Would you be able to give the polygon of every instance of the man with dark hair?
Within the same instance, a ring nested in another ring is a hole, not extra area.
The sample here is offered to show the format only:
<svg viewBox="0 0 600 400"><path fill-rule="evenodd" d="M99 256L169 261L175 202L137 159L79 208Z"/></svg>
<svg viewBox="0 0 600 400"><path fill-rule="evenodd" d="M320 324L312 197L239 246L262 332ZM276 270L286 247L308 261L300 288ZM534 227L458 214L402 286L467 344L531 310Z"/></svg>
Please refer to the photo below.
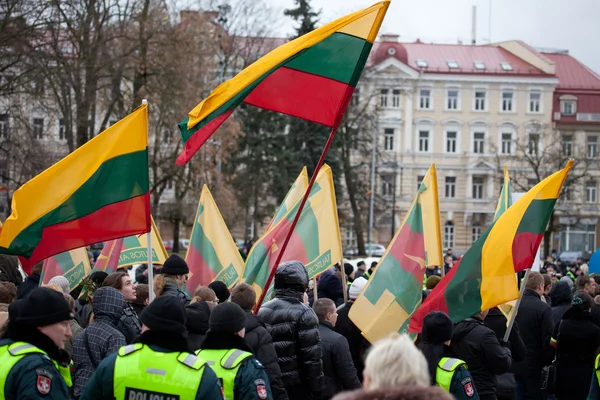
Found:
<svg viewBox="0 0 600 400"><path fill-rule="evenodd" d="M357 263L357 269L355 272L354 280L364 275L367 269L366 266L365 262L362 260Z"/></svg>
<svg viewBox="0 0 600 400"><path fill-rule="evenodd" d="M582 291L594 298L598 292L598 285L594 276L598 274L594 274L591 276L585 275L581 275L576 279L575 286L575 291ZM594 302L590 312L592 320L594 324L600 327L600 306Z"/></svg>
<svg viewBox="0 0 600 400"><path fill-rule="evenodd" d="M229 300L230 296L230 292L225 283L217 280L212 282L207 286L214 291L218 299L221 304L226 302Z"/></svg>
<svg viewBox="0 0 600 400"><path fill-rule="evenodd" d="M337 310L335 304L332 300L324 298L315 300L313 308L319 320L319 331L321 339L321 345L323 357L324 389L322 399L328 400L340 392L350 390L361 388L362 386L357 376L357 372L352 360L347 340L341 335L333 330L336 324L337 318Z"/></svg>
<svg viewBox="0 0 600 400"><path fill-rule="evenodd" d="M19 265L18 258L15 256L4 254L0 254L0 282L10 282L17 286L23 283L23 279L21 273L18 268Z"/></svg>
<svg viewBox="0 0 600 400"><path fill-rule="evenodd" d="M130 303L136 301L136 287L127 273L118 271L110 274L103 282L102 287L113 287L122 293L125 299L125 305L117 327L121 333L125 336L127 344L133 343L135 339L141 332L141 325L137 314Z"/></svg>
<svg viewBox="0 0 600 400"><path fill-rule="evenodd" d="M452 268L454 264L455 259L454 258L452 255L446 255L444 258L444 274L448 274Z"/></svg>
<svg viewBox="0 0 600 400"><path fill-rule="evenodd" d="M550 292L552 288L552 282L551 277L547 274L542 274L544 281L544 291L542 296L542 300L546 302L549 305L551 305Z"/></svg>
<svg viewBox="0 0 600 400"><path fill-rule="evenodd" d="M544 292L544 278L539 272L531 271L529 275L516 319L522 338L527 350L525 357L522 361L514 361L513 368L517 383L517 399L528 398L534 400L541 400L545 398L541 390L541 372L543 367L550 364L554 356L554 352L550 344L553 331L553 321L551 307L540 300Z"/></svg>
<svg viewBox="0 0 600 400"><path fill-rule="evenodd" d="M245 336L244 339L256 357L265 367L271 386L274 400L287 400L288 396L282 381L280 368L278 362L277 354L270 334L267 330L262 320L256 315L251 312L255 305L256 301L256 293L250 284L240 283L234 287L231 293L231 302L235 303L241 307L246 314Z"/></svg>
<svg viewBox="0 0 600 400"><path fill-rule="evenodd" d="M43 261L40 261L33 266L31 275L28 276L23 283L18 286L17 291L17 298L22 299L29 293L40 286L40 278L43 266Z"/></svg>
<svg viewBox="0 0 600 400"><path fill-rule="evenodd" d="M138 316L138 318L143 310L149 303L149 288L147 284L137 284L136 287L136 299L130 304Z"/></svg>

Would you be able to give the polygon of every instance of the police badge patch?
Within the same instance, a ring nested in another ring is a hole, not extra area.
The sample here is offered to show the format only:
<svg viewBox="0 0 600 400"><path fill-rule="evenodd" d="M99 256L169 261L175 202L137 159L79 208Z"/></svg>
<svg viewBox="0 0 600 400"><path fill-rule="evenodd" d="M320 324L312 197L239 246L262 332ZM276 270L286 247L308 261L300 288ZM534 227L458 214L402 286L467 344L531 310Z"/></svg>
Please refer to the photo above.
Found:
<svg viewBox="0 0 600 400"><path fill-rule="evenodd" d="M258 397L263 400L267 398L268 394L265 381L261 379L258 379L254 381L254 383L256 387Z"/></svg>
<svg viewBox="0 0 600 400"><path fill-rule="evenodd" d="M469 382L470 383L465 384L464 387L465 392L468 397L473 397L474 395L474 389L473 384Z"/></svg>
<svg viewBox="0 0 600 400"><path fill-rule="evenodd" d="M45 395L49 394L51 390L52 380L52 379L46 376L38 374L37 377L37 389L40 394Z"/></svg>

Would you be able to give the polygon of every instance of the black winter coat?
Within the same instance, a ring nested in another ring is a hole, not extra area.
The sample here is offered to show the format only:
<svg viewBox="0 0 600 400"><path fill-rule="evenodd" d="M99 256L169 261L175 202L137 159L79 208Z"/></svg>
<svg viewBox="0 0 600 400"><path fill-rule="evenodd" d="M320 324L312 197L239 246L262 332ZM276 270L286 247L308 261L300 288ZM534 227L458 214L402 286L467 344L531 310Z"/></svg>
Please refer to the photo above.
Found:
<svg viewBox="0 0 600 400"><path fill-rule="evenodd" d="M552 289L550 294L551 300L553 324L557 326L560 321L565 313L571 306L572 293L570 288L566 282L559 282Z"/></svg>
<svg viewBox="0 0 600 400"><path fill-rule="evenodd" d="M40 280L40 275L30 275L18 286L17 291L17 299L22 299L28 294L39 286Z"/></svg>
<svg viewBox="0 0 600 400"><path fill-rule="evenodd" d="M287 392L283 384L280 367L279 367L277 355L271 336L267 330L265 325L259 317L246 310L247 319L246 324L245 340L255 356L265 367L271 386L272 393L275 400L288 400Z"/></svg>
<svg viewBox="0 0 600 400"><path fill-rule="evenodd" d="M303 295L308 285L308 275L304 266L299 262L285 262L279 266L275 275L275 298L262 306L258 314L265 324L272 338L277 353L278 361L281 370L283 383L290 399L320 399L323 388L323 377L322 356L318 326L318 320L313 310L303 303Z"/></svg>
<svg viewBox="0 0 600 400"><path fill-rule="evenodd" d="M9 255L4 254L0 254L0 282L11 282L17 286L21 285L23 281L23 277L18 269L19 262L17 257Z"/></svg>
<svg viewBox="0 0 600 400"><path fill-rule="evenodd" d="M190 349L195 352L196 350L200 349L202 341L204 339L209 328L210 309L208 305L205 301L201 300L187 305L186 308L186 328L188 332L187 338Z"/></svg>
<svg viewBox="0 0 600 400"><path fill-rule="evenodd" d="M190 303L190 300L185 292L181 291L174 283L166 283L160 296L173 296L181 300L185 307L186 306Z"/></svg>
<svg viewBox="0 0 600 400"><path fill-rule="evenodd" d="M137 314L133 308L130 304L126 303L124 308L123 313L120 318L117 328L125 337L127 344L131 344L136 340L137 336L141 334L141 324Z"/></svg>
<svg viewBox="0 0 600 400"><path fill-rule="evenodd" d="M556 328L553 337L557 339L556 353L558 358L556 397L561 399L578 400L583 400L587 399L593 372L595 359L600 342L600 329L593 322L589 312L575 308L571 308L565 313L562 321Z"/></svg>
<svg viewBox="0 0 600 400"><path fill-rule="evenodd" d="M497 388L497 380L496 375L500 375L510 371L512 361L510 349L500 344L493 330L485 326L481 319L474 317L460 322L455 327L451 342L451 348L458 358L466 362L473 379L476 389L479 395L487 395L496 394Z"/></svg>
<svg viewBox="0 0 600 400"><path fill-rule="evenodd" d="M554 357L554 350L550 345L550 341L554 326L552 318L552 312L550 306L540 300L540 295L534 291L526 289L523 295L517 316L515 320L518 324L522 338L527 350L525 358L521 361L516 361L513 366L513 371L516 376L540 379L541 370L545 365L549 365Z"/></svg>
<svg viewBox="0 0 600 400"><path fill-rule="evenodd" d="M362 382L363 378L364 363L367 350L369 349L371 345L361 333L361 331L349 318L349 313L354 301L351 301L338 308L338 317L334 331L345 337L348 343L352 360L356 370L358 379Z"/></svg>
<svg viewBox="0 0 600 400"><path fill-rule="evenodd" d="M359 380L350 354L347 340L341 335L333 331L333 327L330 323L322 321L319 325L319 331L321 338L321 346L323 354L323 362L324 382L323 399L328 400L340 392L361 388L362 384Z"/></svg>

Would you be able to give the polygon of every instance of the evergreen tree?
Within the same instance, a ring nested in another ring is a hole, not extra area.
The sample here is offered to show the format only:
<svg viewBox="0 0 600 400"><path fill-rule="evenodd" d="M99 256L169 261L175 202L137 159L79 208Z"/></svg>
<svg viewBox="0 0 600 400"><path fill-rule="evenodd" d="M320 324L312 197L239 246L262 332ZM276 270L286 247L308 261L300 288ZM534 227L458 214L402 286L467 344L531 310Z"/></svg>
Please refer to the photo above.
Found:
<svg viewBox="0 0 600 400"><path fill-rule="evenodd" d="M321 11L317 11L313 10L310 4L310 0L295 0L296 8L292 9L286 9L283 14L290 17L300 24L296 29L296 38L310 32L316 28Z"/></svg>

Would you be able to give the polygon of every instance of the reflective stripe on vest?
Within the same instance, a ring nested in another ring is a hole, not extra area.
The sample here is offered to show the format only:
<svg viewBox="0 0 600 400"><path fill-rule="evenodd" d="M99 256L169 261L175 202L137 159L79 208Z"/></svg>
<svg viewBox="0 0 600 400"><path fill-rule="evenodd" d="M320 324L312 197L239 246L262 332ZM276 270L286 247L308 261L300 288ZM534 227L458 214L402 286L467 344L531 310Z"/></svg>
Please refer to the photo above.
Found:
<svg viewBox="0 0 600 400"><path fill-rule="evenodd" d="M213 370L217 376L217 377L221 379L226 400L234 400L234 390L235 378L242 362L248 358L253 357L252 353L247 352L237 349L210 350L200 350L196 353L202 360L206 361Z"/></svg>
<svg viewBox="0 0 600 400"><path fill-rule="evenodd" d="M595 364L595 368L596 376L598 380L599 386L600 384L600 354L596 357Z"/></svg>
<svg viewBox="0 0 600 400"><path fill-rule="evenodd" d="M2 399L6 398L4 391L8 376L13 367L23 358L27 355L36 353L47 356L47 353L33 345L25 342L14 342L14 343L0 347L0 398ZM62 367L55 361L49 358L69 388L72 386L71 376L69 367Z"/></svg>
<svg viewBox="0 0 600 400"><path fill-rule="evenodd" d="M438 364L436 372L436 384L447 392L450 392L450 388L453 376L455 371L458 367L462 365L466 366L465 362L459 359L446 357L443 357Z"/></svg>
<svg viewBox="0 0 600 400"><path fill-rule="evenodd" d="M114 395L116 399L121 400L132 398L152 398L146 395L155 395L166 400L170 396L177 396L181 399L195 399L203 376L205 363L193 354L182 352L173 352L167 353L157 352L145 345L139 344L124 346L119 349L114 368Z"/></svg>

